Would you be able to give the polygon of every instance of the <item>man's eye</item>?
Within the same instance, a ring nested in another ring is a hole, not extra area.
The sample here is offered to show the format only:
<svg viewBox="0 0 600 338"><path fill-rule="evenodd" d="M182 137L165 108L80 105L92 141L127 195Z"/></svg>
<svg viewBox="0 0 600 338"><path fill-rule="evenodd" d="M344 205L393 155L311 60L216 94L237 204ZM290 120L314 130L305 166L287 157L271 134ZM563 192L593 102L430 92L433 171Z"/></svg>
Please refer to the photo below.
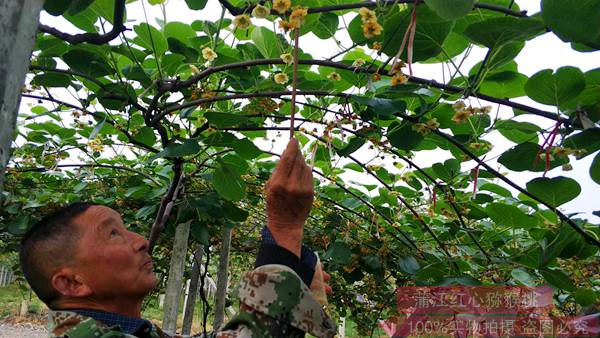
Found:
<svg viewBox="0 0 600 338"><path fill-rule="evenodd" d="M121 235L120 234L120 232L116 229L112 229L110 233L111 238L113 236Z"/></svg>

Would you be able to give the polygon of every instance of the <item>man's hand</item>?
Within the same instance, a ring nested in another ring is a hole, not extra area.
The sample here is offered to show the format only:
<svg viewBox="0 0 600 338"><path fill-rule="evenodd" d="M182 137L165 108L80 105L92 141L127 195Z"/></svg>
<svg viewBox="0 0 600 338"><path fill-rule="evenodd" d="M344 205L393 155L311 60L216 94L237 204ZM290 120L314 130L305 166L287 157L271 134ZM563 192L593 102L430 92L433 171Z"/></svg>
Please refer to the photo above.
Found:
<svg viewBox="0 0 600 338"><path fill-rule="evenodd" d="M311 209L314 197L312 169L307 165L299 147L298 140L294 138L290 140L273 173L266 185L266 192L268 227L278 245L290 251L300 257L303 227Z"/></svg>

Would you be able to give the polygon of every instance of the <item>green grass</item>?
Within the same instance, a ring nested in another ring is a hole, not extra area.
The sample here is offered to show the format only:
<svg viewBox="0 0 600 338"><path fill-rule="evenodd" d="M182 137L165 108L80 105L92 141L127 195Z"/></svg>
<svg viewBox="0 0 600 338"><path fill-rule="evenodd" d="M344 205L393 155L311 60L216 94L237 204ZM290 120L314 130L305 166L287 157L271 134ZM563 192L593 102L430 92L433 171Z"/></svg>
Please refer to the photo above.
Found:
<svg viewBox="0 0 600 338"><path fill-rule="evenodd" d="M36 295L27 290L22 290L18 284L12 284L5 287L0 287L0 319L6 318L6 317L19 314L19 310L22 300L30 300L28 312L34 314L41 314L47 312L47 307L38 299Z"/></svg>

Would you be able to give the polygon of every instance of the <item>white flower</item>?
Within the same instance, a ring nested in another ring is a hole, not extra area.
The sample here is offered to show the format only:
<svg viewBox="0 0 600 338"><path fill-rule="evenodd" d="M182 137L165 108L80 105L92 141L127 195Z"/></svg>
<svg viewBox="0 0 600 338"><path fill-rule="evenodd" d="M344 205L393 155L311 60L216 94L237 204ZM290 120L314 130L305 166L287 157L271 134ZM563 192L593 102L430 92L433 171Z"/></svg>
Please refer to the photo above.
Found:
<svg viewBox="0 0 600 338"><path fill-rule="evenodd" d="M284 53L286 54L281 54L280 57L283 61L285 63L289 65L293 63L293 56L289 53Z"/></svg>
<svg viewBox="0 0 600 338"><path fill-rule="evenodd" d="M285 73L277 73L279 74L275 74L274 79L275 82L279 84L286 84L289 80L288 75Z"/></svg>
<svg viewBox="0 0 600 338"><path fill-rule="evenodd" d="M270 10L266 7L261 5L257 5L252 11L252 16L256 18L265 18L270 14Z"/></svg>
<svg viewBox="0 0 600 338"><path fill-rule="evenodd" d="M214 61L218 56L211 48L207 47L202 50L202 57L210 62Z"/></svg>

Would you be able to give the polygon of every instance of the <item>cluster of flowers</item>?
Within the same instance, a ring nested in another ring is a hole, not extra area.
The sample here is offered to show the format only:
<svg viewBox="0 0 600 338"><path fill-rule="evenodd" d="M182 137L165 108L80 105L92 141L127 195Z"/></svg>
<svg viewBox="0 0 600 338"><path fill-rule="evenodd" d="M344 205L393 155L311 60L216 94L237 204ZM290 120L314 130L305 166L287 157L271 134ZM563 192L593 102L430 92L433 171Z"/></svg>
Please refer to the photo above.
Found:
<svg viewBox="0 0 600 338"><path fill-rule="evenodd" d="M464 122L472 116L479 114L487 114L491 112L492 106L486 106L478 108L479 107L468 106L462 101L458 101L452 105L455 112L455 114L452 119L455 123L460 123Z"/></svg>
<svg viewBox="0 0 600 338"><path fill-rule="evenodd" d="M100 138L94 138L96 139L89 140L87 145L92 151L97 152L102 152L104 148L102 141Z"/></svg>
<svg viewBox="0 0 600 338"><path fill-rule="evenodd" d="M304 7L295 7L292 11L287 21L282 19L279 23L279 27L286 32L292 29L298 29L305 23L306 17L308 13L308 9Z"/></svg>
<svg viewBox="0 0 600 338"><path fill-rule="evenodd" d="M422 135L426 135L431 131L439 128L440 124L437 120L437 118L433 118L423 123L417 123L412 126L412 129Z"/></svg>
<svg viewBox="0 0 600 338"><path fill-rule="evenodd" d="M361 17L363 33L366 39L370 39L380 35L383 31L383 27L377 22L377 17L375 12L365 7L359 9L359 14Z"/></svg>
<svg viewBox="0 0 600 338"><path fill-rule="evenodd" d="M402 60L401 60L396 63L393 66L389 74L392 76L391 81L391 85L394 86L405 84L408 82L408 76L405 75L402 70L406 65Z"/></svg>

